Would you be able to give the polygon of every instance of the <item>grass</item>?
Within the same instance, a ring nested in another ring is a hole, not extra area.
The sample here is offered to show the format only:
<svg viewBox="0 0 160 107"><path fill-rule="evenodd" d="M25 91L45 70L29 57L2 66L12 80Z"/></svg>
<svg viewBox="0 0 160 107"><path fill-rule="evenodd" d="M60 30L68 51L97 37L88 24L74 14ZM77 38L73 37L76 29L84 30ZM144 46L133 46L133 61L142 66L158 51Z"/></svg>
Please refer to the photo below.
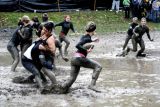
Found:
<svg viewBox="0 0 160 107"><path fill-rule="evenodd" d="M126 31L131 21L129 18L129 20L122 18L124 17L124 13L122 12L115 14L114 12L104 11L96 11L98 12L92 11L82 11L78 12L54 12L48 13L49 15L49 19L57 23L63 20L64 15L66 15L67 14L71 16L72 20L73 23L76 30L80 33L84 32L84 27L88 21L93 21L97 24L97 28L96 32L101 34L105 34L111 32L117 32ZM38 16L40 20L41 18L42 13L23 13L17 12L19 13L13 12L1 12L0 15L0 28L12 27L16 27L17 25L18 19L24 15L28 15L31 19L34 16ZM160 24L155 23L151 22L148 22L148 26L149 26L151 30L160 30ZM57 34L60 30L60 27L56 28L56 32Z"/></svg>

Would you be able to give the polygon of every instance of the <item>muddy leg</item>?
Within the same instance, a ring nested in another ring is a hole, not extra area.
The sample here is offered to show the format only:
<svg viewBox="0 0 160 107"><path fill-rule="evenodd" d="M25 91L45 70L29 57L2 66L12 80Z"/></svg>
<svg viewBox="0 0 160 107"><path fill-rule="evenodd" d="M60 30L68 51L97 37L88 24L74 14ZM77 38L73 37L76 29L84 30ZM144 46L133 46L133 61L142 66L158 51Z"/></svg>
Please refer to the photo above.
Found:
<svg viewBox="0 0 160 107"><path fill-rule="evenodd" d="M124 51L128 43L131 38L130 38L128 34L125 40L125 42L123 46L123 49Z"/></svg>
<svg viewBox="0 0 160 107"><path fill-rule="evenodd" d="M66 90L72 86L72 85L75 81L79 73L80 67L81 66L77 66L71 65L71 70L69 79L67 81L63 86Z"/></svg>
<svg viewBox="0 0 160 107"><path fill-rule="evenodd" d="M134 52L138 51L137 50L137 42L134 37L133 39L132 37L132 41L133 49L130 49Z"/></svg>
<svg viewBox="0 0 160 107"><path fill-rule="evenodd" d="M38 84L39 88L42 89L43 87L42 80L41 79L40 72L36 66L37 65L34 65L32 61L28 59L24 58L22 58L22 65L30 72L35 76L35 79Z"/></svg>
<svg viewBox="0 0 160 107"><path fill-rule="evenodd" d="M90 84L88 88L97 92L101 92L95 87L96 83L96 82L102 69L102 66L97 62L93 60L91 60L87 58L85 58L85 62L83 63L82 64L83 67L88 68L92 68L93 70L92 79Z"/></svg>
<svg viewBox="0 0 160 107"><path fill-rule="evenodd" d="M83 58L79 61L81 61L81 66L86 67L84 68L89 68L93 69L92 80L90 86L92 86L96 85L96 82L102 69L102 66L97 62L93 60L87 58Z"/></svg>
<svg viewBox="0 0 160 107"><path fill-rule="evenodd" d="M51 70L44 68L42 68L43 72L47 75L52 82L52 84L57 84L57 82L54 74Z"/></svg>
<svg viewBox="0 0 160 107"><path fill-rule="evenodd" d="M136 56L138 57L139 56L145 57L147 55L145 54L141 54L143 53L145 49L145 45L143 40L142 38L139 44L141 48L138 52Z"/></svg>
<svg viewBox="0 0 160 107"><path fill-rule="evenodd" d="M18 48L9 44L7 47L7 48L11 55L13 59L13 63L11 69L11 71L15 71L16 68L19 62L19 52Z"/></svg>
<svg viewBox="0 0 160 107"><path fill-rule="evenodd" d="M64 51L64 54L67 55L68 53L68 51L67 50L70 44L69 40L68 40L65 36L64 41L66 44Z"/></svg>

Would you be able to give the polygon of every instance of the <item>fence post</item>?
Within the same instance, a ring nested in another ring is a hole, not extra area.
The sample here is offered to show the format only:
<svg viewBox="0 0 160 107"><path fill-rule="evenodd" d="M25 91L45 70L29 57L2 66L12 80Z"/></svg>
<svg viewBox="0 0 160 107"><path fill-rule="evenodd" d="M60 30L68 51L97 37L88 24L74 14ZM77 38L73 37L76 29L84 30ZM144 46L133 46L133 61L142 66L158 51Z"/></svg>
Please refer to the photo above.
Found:
<svg viewBox="0 0 160 107"><path fill-rule="evenodd" d="M94 12L96 9L96 0L94 0Z"/></svg>
<svg viewBox="0 0 160 107"><path fill-rule="evenodd" d="M60 7L59 0L57 0L58 4L58 10L60 13Z"/></svg>

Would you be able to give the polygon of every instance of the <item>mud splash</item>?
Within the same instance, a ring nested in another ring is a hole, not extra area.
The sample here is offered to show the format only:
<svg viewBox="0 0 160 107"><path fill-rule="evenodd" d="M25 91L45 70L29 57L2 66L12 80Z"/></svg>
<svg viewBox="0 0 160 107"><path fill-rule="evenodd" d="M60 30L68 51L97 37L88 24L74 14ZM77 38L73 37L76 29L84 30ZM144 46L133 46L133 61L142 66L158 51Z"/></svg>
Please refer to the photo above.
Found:
<svg viewBox="0 0 160 107"><path fill-rule="evenodd" d="M160 65L160 47L158 35L160 34L160 32L151 32L151 36L154 35L155 42L150 42L145 35L144 38L146 45L146 50L145 52L149 55L145 58L136 58L135 55L137 53L131 53L125 57L116 57L117 53L121 52L122 46L125 38L125 34L123 33L120 34L118 33L100 36L100 43L96 46L94 50L88 57L96 60L102 64L103 69L97 82L97 87L103 92L98 93L87 88L90 83L91 79L92 70L82 68L78 77L76 81L73 85L70 92L71 93L59 95L57 94L45 95L41 95L37 89L36 84L16 84L12 83L12 78L19 76L26 76L31 75L19 64L16 72L10 72L11 62L11 58L9 54L6 49L6 46L9 39L5 38L5 39L1 38L0 41L0 50L1 48L0 57L0 106L5 107L29 107L27 106L36 107L83 107L160 107L160 71L159 73ZM58 81L62 82L66 80L69 76L70 69L69 62L65 63L60 57L56 61L57 66L56 77ZM71 47L69 51L70 53L69 57L71 57L73 51L75 50L74 45L80 38L75 37L70 38L71 43ZM128 45L131 46L131 43Z"/></svg>

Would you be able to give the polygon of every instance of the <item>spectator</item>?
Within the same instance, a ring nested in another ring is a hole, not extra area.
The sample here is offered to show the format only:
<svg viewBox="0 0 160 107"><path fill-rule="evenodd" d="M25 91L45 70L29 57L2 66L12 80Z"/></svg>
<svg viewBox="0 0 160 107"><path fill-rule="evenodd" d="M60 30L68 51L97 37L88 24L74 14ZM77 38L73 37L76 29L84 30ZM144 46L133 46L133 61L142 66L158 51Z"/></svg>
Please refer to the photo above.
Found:
<svg viewBox="0 0 160 107"><path fill-rule="evenodd" d="M154 22L158 22L158 21L159 7L160 7L158 2L160 2L158 0L154 0L152 4L152 13L151 11L152 15L152 19Z"/></svg>
<svg viewBox="0 0 160 107"><path fill-rule="evenodd" d="M130 0L123 0L123 4L125 12L125 18L130 18Z"/></svg>
<svg viewBox="0 0 160 107"><path fill-rule="evenodd" d="M116 13L118 13L119 12L120 0L113 0L112 5L112 7L110 11L113 11L115 8L116 6Z"/></svg>
<svg viewBox="0 0 160 107"><path fill-rule="evenodd" d="M140 0L131 0L131 7L132 11L131 9L132 13L132 17L138 17L139 11L139 6Z"/></svg>

